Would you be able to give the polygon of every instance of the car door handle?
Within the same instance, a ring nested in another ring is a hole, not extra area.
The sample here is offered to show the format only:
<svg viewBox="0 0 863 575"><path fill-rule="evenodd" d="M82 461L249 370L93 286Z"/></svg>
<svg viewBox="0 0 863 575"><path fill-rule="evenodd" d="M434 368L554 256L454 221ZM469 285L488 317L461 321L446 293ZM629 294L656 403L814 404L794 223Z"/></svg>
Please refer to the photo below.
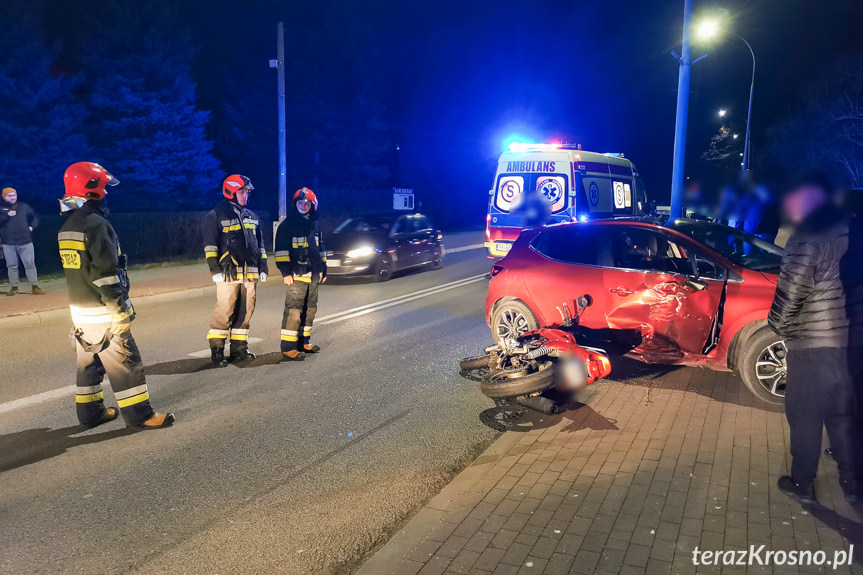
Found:
<svg viewBox="0 0 863 575"><path fill-rule="evenodd" d="M609 289L609 292L622 297L626 296L631 295L636 292L623 287L613 288Z"/></svg>

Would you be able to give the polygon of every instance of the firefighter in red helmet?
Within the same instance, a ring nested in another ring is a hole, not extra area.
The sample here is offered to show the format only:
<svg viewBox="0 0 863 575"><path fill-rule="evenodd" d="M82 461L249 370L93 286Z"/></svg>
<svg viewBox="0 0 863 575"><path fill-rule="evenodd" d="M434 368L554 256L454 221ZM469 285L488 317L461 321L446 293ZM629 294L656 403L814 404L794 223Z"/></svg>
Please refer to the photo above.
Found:
<svg viewBox="0 0 863 575"><path fill-rule="evenodd" d="M107 212L102 205L107 187L120 183L100 165L88 162L80 162L69 166L64 175L65 195L60 201L60 207L65 219L58 233L59 251L65 274L73 326L70 336L75 344L77 357L76 408L79 422L86 427L94 427L113 420L122 414L127 425L151 429L171 426L175 419L172 413L156 413L151 406L142 359L130 329L135 313L129 298L129 284L126 272L126 257L122 255L116 233L106 218ZM101 383L107 374L119 408L104 406Z"/></svg>
<svg viewBox="0 0 863 575"><path fill-rule="evenodd" d="M325 250L317 216L318 202L315 192L305 187L296 191L292 199L292 209L276 230L275 243L276 264L283 276L287 289L281 334L281 349L284 361L297 361L305 359L306 354L319 352L321 347L311 344L309 340L317 308L319 284L326 282L327 270Z"/></svg>
<svg viewBox="0 0 863 575"><path fill-rule="evenodd" d="M213 365L225 367L229 361L238 365L243 365L255 357L248 349L248 338L250 322L255 308L257 282L266 282L268 273L267 256L259 218L255 213L246 207L250 192L254 189L249 178L238 174L227 176L222 185L223 200L205 216L202 232L205 256L217 290L217 302L212 315L208 339ZM225 358L225 344L230 339L230 357Z"/></svg>

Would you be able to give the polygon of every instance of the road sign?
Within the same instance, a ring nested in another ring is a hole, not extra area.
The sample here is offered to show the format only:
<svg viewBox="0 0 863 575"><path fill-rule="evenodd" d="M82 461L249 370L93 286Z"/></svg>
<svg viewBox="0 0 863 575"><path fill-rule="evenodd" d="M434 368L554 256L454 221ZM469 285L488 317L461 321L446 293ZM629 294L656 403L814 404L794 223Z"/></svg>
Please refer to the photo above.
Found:
<svg viewBox="0 0 863 575"><path fill-rule="evenodd" d="M393 210L414 210L414 193L413 189L393 188Z"/></svg>

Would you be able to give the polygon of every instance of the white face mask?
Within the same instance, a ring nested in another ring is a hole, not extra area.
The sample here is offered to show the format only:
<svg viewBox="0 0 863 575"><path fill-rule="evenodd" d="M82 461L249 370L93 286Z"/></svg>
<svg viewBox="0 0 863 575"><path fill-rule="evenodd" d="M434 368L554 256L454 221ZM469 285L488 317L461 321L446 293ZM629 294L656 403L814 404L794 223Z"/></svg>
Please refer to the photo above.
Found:
<svg viewBox="0 0 863 575"><path fill-rule="evenodd" d="M297 208L299 212L304 215L308 214L311 210L312 204L308 199L302 199L297 202Z"/></svg>

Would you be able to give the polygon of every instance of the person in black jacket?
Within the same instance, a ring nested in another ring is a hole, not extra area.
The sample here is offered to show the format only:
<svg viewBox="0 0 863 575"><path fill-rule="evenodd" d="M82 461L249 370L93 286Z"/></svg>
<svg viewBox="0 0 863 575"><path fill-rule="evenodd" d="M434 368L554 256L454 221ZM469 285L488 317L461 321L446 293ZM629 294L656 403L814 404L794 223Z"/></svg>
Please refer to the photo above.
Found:
<svg viewBox="0 0 863 575"><path fill-rule="evenodd" d="M76 410L79 421L84 427L94 427L113 420L121 413L127 425L151 429L169 427L175 419L172 413L157 413L152 409L141 356L130 329L136 314L129 298L129 282L116 233L106 218L107 210L102 206L106 185L115 185L119 182L99 165L88 162L80 162L70 166L64 174L65 194L59 203L65 219L58 233L59 253L65 274L73 326L70 338L75 342L77 357ZM119 409L104 406L101 384L107 372Z"/></svg>
<svg viewBox="0 0 863 575"><path fill-rule="evenodd" d="M44 295L45 293L38 285L38 280L35 262L35 252L31 233L38 227L39 221L38 215L28 204L18 201L18 195L16 190L10 187L5 187L0 194L2 198L0 205L0 239L7 268L11 288L7 295L12 296L19 294L19 273L18 266L19 258L23 263L28 281L33 295Z"/></svg>
<svg viewBox="0 0 863 575"><path fill-rule="evenodd" d="M785 340L787 348L786 416L789 423L792 461L790 476L781 477L778 486L784 493L804 503L815 503L814 481L821 452L822 433L825 427L838 465L840 482L846 498L853 503L861 499L860 487L863 476L863 450L859 404L860 383L863 378L863 248L863 222L840 211L832 200L830 181L816 173L798 179L789 189L782 203L789 220L796 228L786 246L775 296L767 323Z"/></svg>
<svg viewBox="0 0 863 575"><path fill-rule="evenodd" d="M292 210L276 229L275 252L276 264L283 276L283 280L287 287L281 334L281 350L284 361L299 361L305 359L305 354L320 352L320 347L309 342L317 309L319 284L326 282L327 272L326 253L317 215L318 201L313 191L304 187L295 193L292 200Z"/></svg>
<svg viewBox="0 0 863 575"><path fill-rule="evenodd" d="M217 291L217 303L213 311L208 338L213 365L225 367L229 361L240 365L256 357L247 350L250 322L255 309L257 282L266 282L268 273L267 256L259 218L255 213L246 207L250 192L254 189L249 178L235 173L224 180L222 190L224 198L205 218L202 230L205 257ZM229 337L231 341L230 356L226 359L224 353L225 343Z"/></svg>

